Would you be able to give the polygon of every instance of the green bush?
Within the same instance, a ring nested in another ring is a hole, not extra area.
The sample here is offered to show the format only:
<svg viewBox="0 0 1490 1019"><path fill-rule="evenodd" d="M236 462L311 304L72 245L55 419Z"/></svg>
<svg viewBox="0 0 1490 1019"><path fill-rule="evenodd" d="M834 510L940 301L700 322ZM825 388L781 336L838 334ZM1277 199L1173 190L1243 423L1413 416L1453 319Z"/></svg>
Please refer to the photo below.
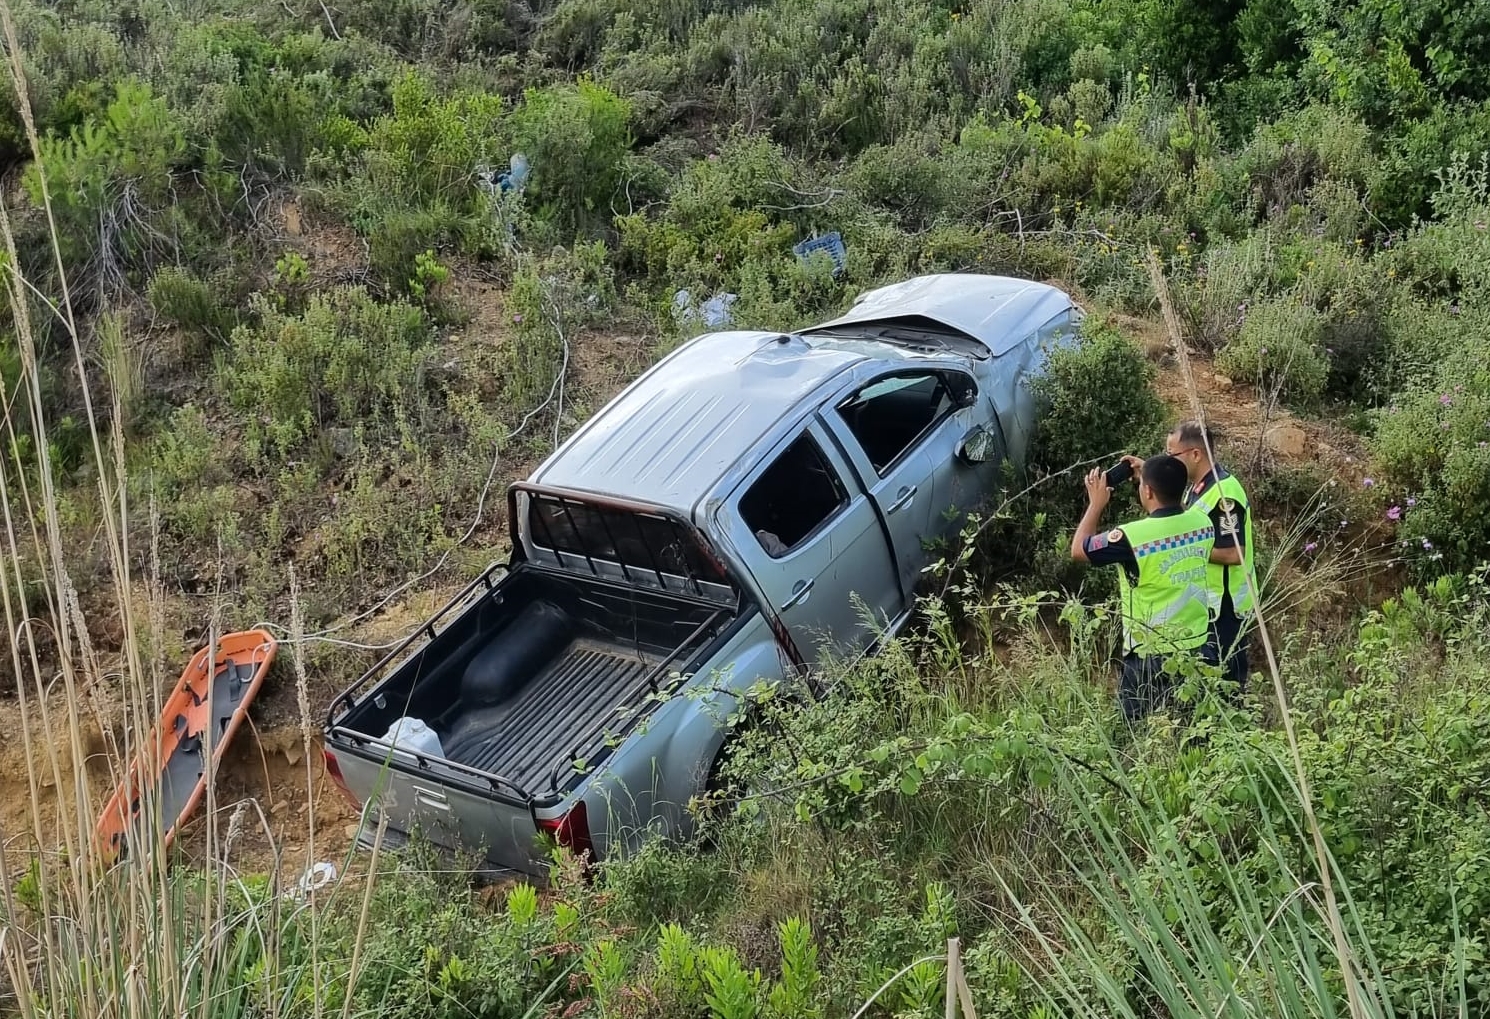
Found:
<svg viewBox="0 0 1490 1019"><path fill-rule="evenodd" d="M249 444L285 455L307 439L335 427L373 431L401 420L415 426L423 421L429 401L422 372L431 349L432 331L422 310L404 303L378 303L360 287L313 294L302 314L283 313L264 298L256 298L257 325L240 327L233 333L220 370L222 384L233 404L247 415Z"/></svg>
<svg viewBox="0 0 1490 1019"><path fill-rule="evenodd" d="M1073 586L1084 581L1100 591L1112 582L1108 571L1088 574L1071 563L1067 549L1071 532L1086 504L1082 478L1092 467L1108 467L1126 452L1146 457L1160 448L1168 413L1153 386L1157 371L1136 345L1109 322L1093 316L1084 321L1079 345L1053 351L1046 367L1031 383L1040 409L1035 431L1029 446L1027 468L1036 489L1015 504L979 537L980 558L996 572L1032 571L1038 582ZM1131 487L1120 490L1109 513L1110 519L1139 513Z"/></svg>
<svg viewBox="0 0 1490 1019"><path fill-rule="evenodd" d="M1030 465L1043 473L1066 471L1099 458L1128 453L1147 455L1161 438L1167 412L1153 387L1156 372L1136 344L1109 323L1093 315L1084 321L1080 345L1053 351L1046 369L1031 383L1042 409L1030 453Z"/></svg>
<svg viewBox="0 0 1490 1019"><path fill-rule="evenodd" d="M120 81L105 109L64 136L52 135L41 140L41 164L46 169L44 197L42 176L35 163L28 165L23 180L29 198L39 207L48 196L57 221L62 257L75 287L100 286L112 292L129 285L143 286L147 278L139 278L157 263L180 253L174 238L190 227L172 197L177 173L188 151L181 125L164 102L140 81Z"/></svg>
<svg viewBox="0 0 1490 1019"><path fill-rule="evenodd" d="M1468 569L1490 558L1490 381L1481 368L1460 358L1446 362L1437 387L1416 387L1395 397L1392 406L1378 413L1372 447L1395 504L1401 509L1401 536L1409 543L1409 558L1423 565L1442 563L1447 568Z"/></svg>
<svg viewBox="0 0 1490 1019"><path fill-rule="evenodd" d="M615 299L614 280L603 241L588 244L578 244L571 250L559 248L540 258L525 257L520 263L507 301L515 331L504 357L507 370L503 388L511 412L522 418L554 399L562 373L567 371L578 333L601 319Z"/></svg>
<svg viewBox="0 0 1490 1019"><path fill-rule="evenodd" d="M1260 127L1247 147L1237 157L1237 166L1259 198L1263 215L1274 215L1306 201L1311 188L1318 182L1327 179L1364 189L1377 170L1370 129L1363 122L1340 109L1322 105L1313 105Z"/></svg>
<svg viewBox="0 0 1490 1019"><path fill-rule="evenodd" d="M1233 379L1257 384L1268 398L1277 397L1302 405L1312 404L1324 394L1329 374L1329 364L1321 343L1324 325L1323 316L1313 307L1291 296L1266 299L1247 308L1239 335L1219 352L1216 359L1216 368Z"/></svg>
<svg viewBox="0 0 1490 1019"><path fill-rule="evenodd" d="M516 145L529 156L532 178L528 185L538 214L571 233L598 221L608 221L621 183L621 175L632 141L627 125L630 113L626 102L602 86L583 79L575 84L526 90L522 104L512 113L512 132Z"/></svg>
<svg viewBox="0 0 1490 1019"><path fill-rule="evenodd" d="M152 310L188 333L207 341L215 343L226 339L238 322L234 308L224 302L217 287L181 266L164 266L152 277L146 295Z"/></svg>

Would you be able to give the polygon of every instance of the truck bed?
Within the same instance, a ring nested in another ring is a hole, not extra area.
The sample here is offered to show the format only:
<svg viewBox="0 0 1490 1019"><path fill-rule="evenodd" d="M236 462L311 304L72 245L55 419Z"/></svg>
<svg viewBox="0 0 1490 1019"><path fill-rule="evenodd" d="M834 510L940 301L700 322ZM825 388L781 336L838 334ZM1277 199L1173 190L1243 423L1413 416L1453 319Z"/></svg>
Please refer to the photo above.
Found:
<svg viewBox="0 0 1490 1019"><path fill-rule="evenodd" d="M388 753L380 739L400 716L422 719L438 735L445 760L478 771L524 799L551 799L580 779L580 765L595 765L608 754L611 734L623 734L644 715L648 696L666 685L672 672L686 673L735 619L734 611L673 593L641 590L614 582L520 564L506 577L482 587L443 630L427 632L425 645L366 677L333 704L331 736L379 755Z"/></svg>
<svg viewBox="0 0 1490 1019"><path fill-rule="evenodd" d="M556 762L592 760L606 738L606 729L621 722L618 711L632 705L649 689L646 680L661 658L589 639L576 639L510 701L493 707L465 710L450 726L450 736L445 745L446 759L485 771L499 771L502 776L527 789L541 788L552 779Z"/></svg>

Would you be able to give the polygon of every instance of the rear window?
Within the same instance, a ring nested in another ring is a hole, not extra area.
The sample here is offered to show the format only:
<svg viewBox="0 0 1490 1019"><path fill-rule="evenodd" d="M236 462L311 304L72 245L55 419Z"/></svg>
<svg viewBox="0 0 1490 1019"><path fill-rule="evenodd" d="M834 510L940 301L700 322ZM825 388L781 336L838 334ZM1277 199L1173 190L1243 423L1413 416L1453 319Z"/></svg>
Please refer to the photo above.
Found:
<svg viewBox="0 0 1490 1019"><path fill-rule="evenodd" d="M705 555L690 529L665 517L530 493L528 514L530 535L535 545L567 557L602 560L647 573L663 573L712 583L726 583L722 569Z"/></svg>

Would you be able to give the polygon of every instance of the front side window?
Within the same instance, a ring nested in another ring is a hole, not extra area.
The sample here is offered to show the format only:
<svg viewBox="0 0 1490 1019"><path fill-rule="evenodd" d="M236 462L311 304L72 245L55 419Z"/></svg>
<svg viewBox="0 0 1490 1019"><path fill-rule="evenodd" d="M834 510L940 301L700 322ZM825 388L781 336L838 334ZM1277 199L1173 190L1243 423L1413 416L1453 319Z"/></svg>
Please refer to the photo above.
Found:
<svg viewBox="0 0 1490 1019"><path fill-rule="evenodd" d="M959 378L952 380L939 371L919 374L894 376L879 380L860 390L838 407L838 412L864 451L876 473L882 476L924 435L959 406L959 396L966 394L954 391L954 385L964 391L975 387L970 379Z"/></svg>
<svg viewBox="0 0 1490 1019"><path fill-rule="evenodd" d="M767 553L774 558L787 554L801 544L842 507L847 504L847 493L837 475L811 436L803 433L752 484L740 501L740 515Z"/></svg>

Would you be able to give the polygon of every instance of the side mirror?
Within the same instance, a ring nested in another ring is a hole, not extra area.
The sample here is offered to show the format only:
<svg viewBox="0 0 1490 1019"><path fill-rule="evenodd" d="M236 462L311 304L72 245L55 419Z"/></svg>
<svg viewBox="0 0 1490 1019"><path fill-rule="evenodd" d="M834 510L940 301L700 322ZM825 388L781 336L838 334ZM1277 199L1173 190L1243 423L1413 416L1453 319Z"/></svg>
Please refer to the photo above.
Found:
<svg viewBox="0 0 1490 1019"><path fill-rule="evenodd" d="M968 464L974 465L998 460L1001 456L1000 444L996 435L985 426L978 426L964 437L958 447L958 457Z"/></svg>

